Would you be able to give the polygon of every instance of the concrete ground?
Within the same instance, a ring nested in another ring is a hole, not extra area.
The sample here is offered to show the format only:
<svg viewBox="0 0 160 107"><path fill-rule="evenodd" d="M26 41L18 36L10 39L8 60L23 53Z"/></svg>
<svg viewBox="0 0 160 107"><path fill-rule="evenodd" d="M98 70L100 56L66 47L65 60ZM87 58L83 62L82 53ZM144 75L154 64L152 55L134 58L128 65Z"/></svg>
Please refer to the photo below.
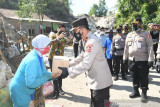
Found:
<svg viewBox="0 0 160 107"><path fill-rule="evenodd" d="M121 75L118 81L114 81L113 79L113 85L110 90L110 101L112 102L110 107L160 107L160 74L157 73L155 69L154 70L150 70L149 77L149 83L148 99L148 103L142 103L140 102L140 98L132 99L129 98L129 94L131 94L132 90L132 81L130 76L127 76L128 80L129 81L125 81L121 79ZM50 100L54 105L61 105L64 107L89 107L90 105L90 90L86 85L86 79L85 74L81 74L74 79L72 79L68 77L67 78L63 80L63 89L66 93L65 95L61 96L56 100L51 99L51 96L47 96L46 100ZM73 52L72 47L66 47L65 51L65 55L72 59L73 57ZM105 106L108 107L110 106ZM141 90L140 91L141 93Z"/></svg>

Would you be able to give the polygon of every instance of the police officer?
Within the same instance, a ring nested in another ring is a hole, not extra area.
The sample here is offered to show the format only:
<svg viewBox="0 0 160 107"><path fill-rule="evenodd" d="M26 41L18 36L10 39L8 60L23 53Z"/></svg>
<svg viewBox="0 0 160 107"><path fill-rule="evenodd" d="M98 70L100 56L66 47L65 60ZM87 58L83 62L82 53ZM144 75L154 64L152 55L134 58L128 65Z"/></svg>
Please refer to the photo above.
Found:
<svg viewBox="0 0 160 107"><path fill-rule="evenodd" d="M123 63L123 54L124 50L125 42L126 37L122 34L122 27L120 24L118 27L117 25L117 30L118 34L113 37L111 49L111 55L114 56L114 65L115 79L114 79L115 81L118 80L118 76L120 69L120 64L121 66L121 70L122 78L123 80L127 80L127 78L125 76L125 65Z"/></svg>
<svg viewBox="0 0 160 107"><path fill-rule="evenodd" d="M100 35L100 26L97 26L96 28L96 32L94 33L96 36Z"/></svg>
<svg viewBox="0 0 160 107"><path fill-rule="evenodd" d="M150 34L152 36L153 44L153 49L155 56L155 62L156 64L156 60L157 52L156 54L157 51L159 38L159 32L155 29L153 25L155 25L153 23L149 23L148 25Z"/></svg>
<svg viewBox="0 0 160 107"><path fill-rule="evenodd" d="M101 43L100 42L94 34L89 30L88 26L88 22L86 18L81 18L83 19L79 19L73 22L72 25L75 29L74 31L77 33L80 33L82 38L85 42L84 49L85 47L85 52L82 53L76 58L71 61L70 62L70 66L67 70L67 68L59 68L63 70L63 72L69 72L69 76L72 78L74 78L80 74L85 72L87 76L87 84L90 89L91 93L91 103L92 107L104 107L106 102L107 104L109 100L109 91L110 87L112 84L112 78L105 56L101 47Z"/></svg>
<svg viewBox="0 0 160 107"><path fill-rule="evenodd" d="M64 50L65 46L68 42L72 41L73 36L72 38L72 36L69 36L70 39L69 40L66 36L65 30L65 26L63 25L59 25L58 28L59 26L57 34L55 34L52 32L50 33L49 38L52 40L50 44L50 50L48 58L51 70L52 70L52 60L54 55L59 56L64 56ZM62 95L66 94L65 93L62 89L62 79L60 76L57 80L53 81L54 84L54 88L53 99L57 99L59 95L59 93Z"/></svg>
<svg viewBox="0 0 160 107"><path fill-rule="evenodd" d="M134 89L133 93L128 96L131 98L135 98L140 96L138 88L141 87L142 90L141 99L142 102L147 102L147 98L148 82L149 66L150 68L153 64L154 59L153 46L153 42L151 37L149 33L145 31L142 31L142 20L140 19L134 19L134 22L133 20L132 25L133 31L128 34L126 40L124 53L123 57L124 61L124 64L128 58L129 61L128 64L131 75L133 79L133 89Z"/></svg>
<svg viewBox="0 0 160 107"><path fill-rule="evenodd" d="M126 38L129 32L129 25L128 24L124 24L123 27L123 34ZM128 60L127 63L125 65L125 72L128 76L129 75L128 68Z"/></svg>

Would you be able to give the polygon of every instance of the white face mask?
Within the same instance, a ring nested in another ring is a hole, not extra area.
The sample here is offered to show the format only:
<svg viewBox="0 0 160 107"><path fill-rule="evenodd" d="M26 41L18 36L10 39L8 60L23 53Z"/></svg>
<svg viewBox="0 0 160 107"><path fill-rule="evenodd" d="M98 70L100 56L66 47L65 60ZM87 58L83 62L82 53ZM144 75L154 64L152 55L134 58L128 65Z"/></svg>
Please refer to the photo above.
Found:
<svg viewBox="0 0 160 107"><path fill-rule="evenodd" d="M100 30L97 30L98 33L100 33Z"/></svg>
<svg viewBox="0 0 160 107"><path fill-rule="evenodd" d="M105 34L102 30L101 33L101 35L104 35Z"/></svg>

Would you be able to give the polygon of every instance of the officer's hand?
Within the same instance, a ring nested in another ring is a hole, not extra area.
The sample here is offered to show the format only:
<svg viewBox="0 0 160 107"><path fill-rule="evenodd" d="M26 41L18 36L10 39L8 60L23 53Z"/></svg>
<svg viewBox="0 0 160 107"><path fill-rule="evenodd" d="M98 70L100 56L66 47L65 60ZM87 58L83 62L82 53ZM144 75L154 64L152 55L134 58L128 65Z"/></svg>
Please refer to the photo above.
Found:
<svg viewBox="0 0 160 107"><path fill-rule="evenodd" d="M123 60L123 64L126 64L127 62L127 60Z"/></svg>
<svg viewBox="0 0 160 107"><path fill-rule="evenodd" d="M64 78L65 78L69 75L68 70L66 67L57 67L62 70L62 72L61 77Z"/></svg>
<svg viewBox="0 0 160 107"><path fill-rule="evenodd" d="M62 32L58 37L59 39L64 38L65 34Z"/></svg>
<svg viewBox="0 0 160 107"><path fill-rule="evenodd" d="M148 62L149 68L152 67L153 67L153 61L150 61Z"/></svg>

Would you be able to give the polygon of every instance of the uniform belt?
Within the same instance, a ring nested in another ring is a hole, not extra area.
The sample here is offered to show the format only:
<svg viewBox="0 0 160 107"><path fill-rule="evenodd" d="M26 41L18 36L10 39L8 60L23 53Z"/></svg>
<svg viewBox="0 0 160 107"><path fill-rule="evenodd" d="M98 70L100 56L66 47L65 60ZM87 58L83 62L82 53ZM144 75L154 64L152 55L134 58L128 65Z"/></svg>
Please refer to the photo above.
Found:
<svg viewBox="0 0 160 107"><path fill-rule="evenodd" d="M118 51L116 50L124 50L124 48L118 49L117 48L114 50Z"/></svg>

